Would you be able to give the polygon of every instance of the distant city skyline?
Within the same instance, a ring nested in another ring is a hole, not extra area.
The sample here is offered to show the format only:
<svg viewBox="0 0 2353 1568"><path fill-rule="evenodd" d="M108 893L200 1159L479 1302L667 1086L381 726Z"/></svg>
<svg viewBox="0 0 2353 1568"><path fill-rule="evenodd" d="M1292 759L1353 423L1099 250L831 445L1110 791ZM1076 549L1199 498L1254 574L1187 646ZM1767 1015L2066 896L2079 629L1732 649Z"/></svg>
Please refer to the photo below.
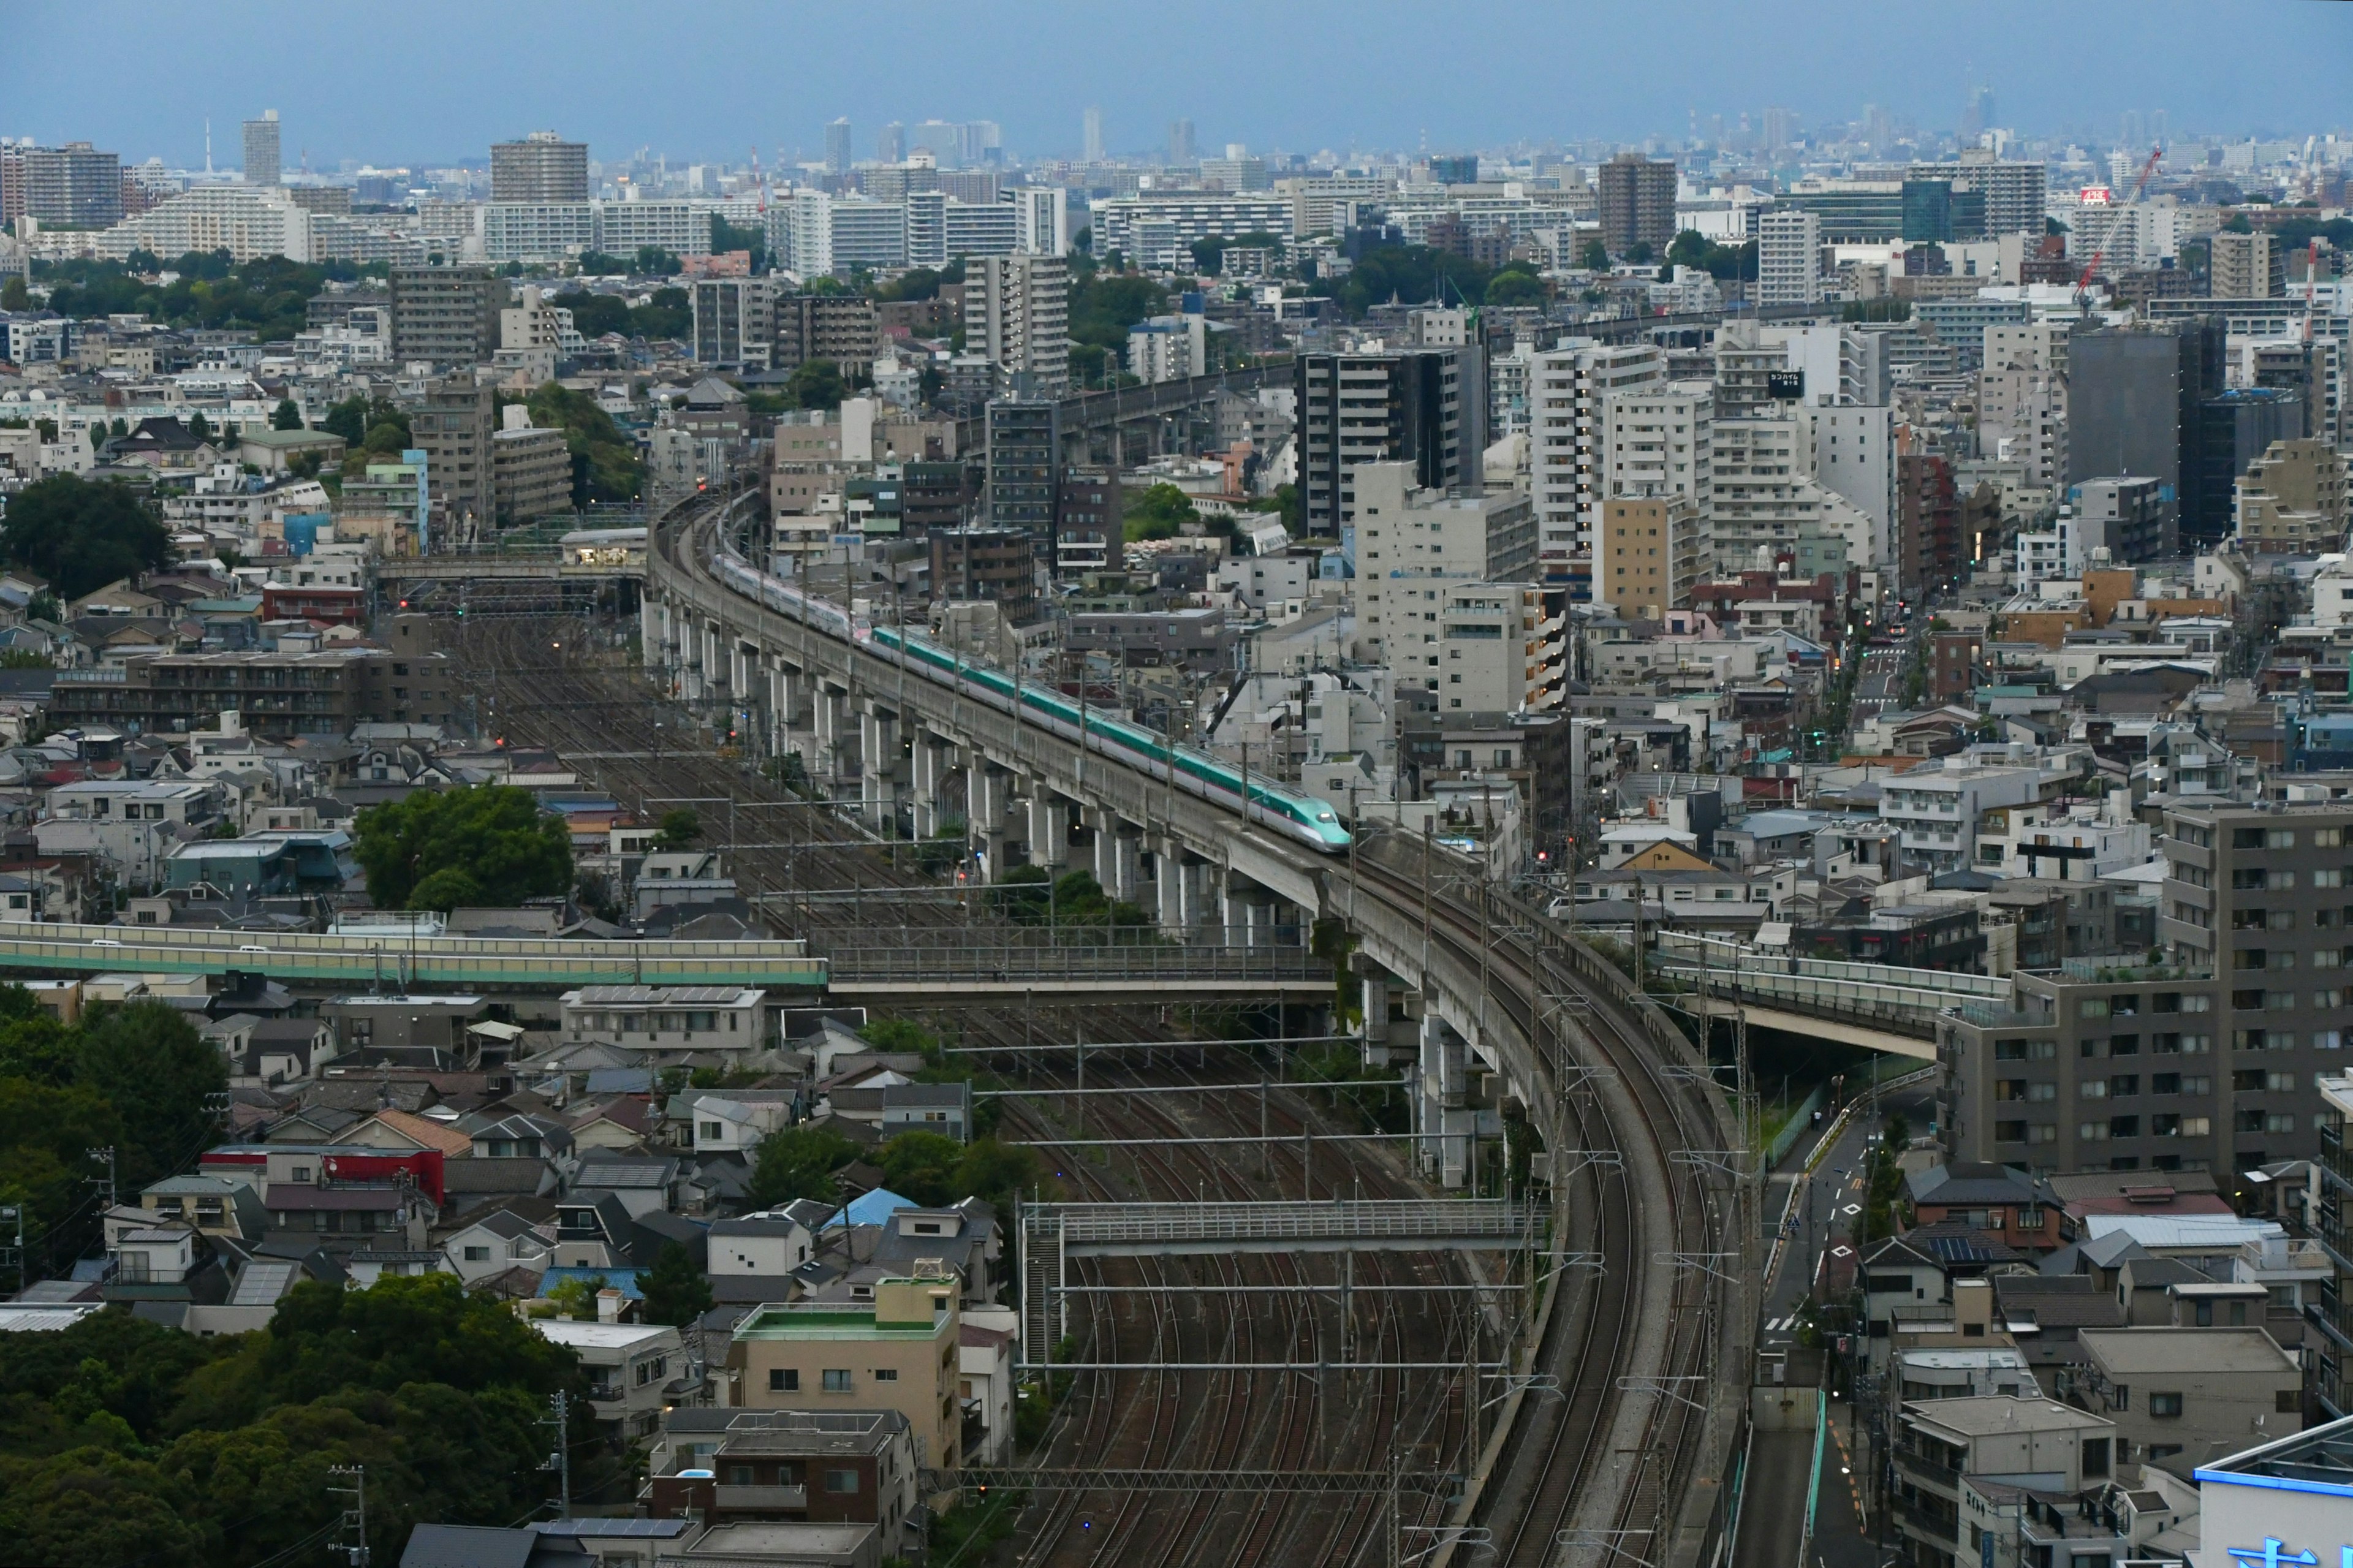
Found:
<svg viewBox="0 0 2353 1568"><path fill-rule="evenodd" d="M1009 152L1027 159L1078 155L1086 109L1101 100L1104 151L1117 157L1163 146L1172 120L1191 120L1203 150L1239 141L1257 151L1467 150L1585 139L1681 141L1697 125L1785 105L1808 128L1859 121L1871 104L1930 133L1958 127L1973 87L1991 88L2000 124L2037 138L2076 132L2112 142L2125 115L2164 112L2175 136L2324 133L2344 119L2338 83L2353 66L2353 7L2284 0L2092 0L2059 10L2007 0L1968 7L1699 0L1662 37L1655 7L1612 4L1573 12L1513 0L1423 41L1425 7L1317 1L1273 9L1207 0L1187 16L1219 68L1154 73L1137 62L1176 58L1165 18L1015 0L986 14L943 10L881 35L860 13L716 0L678 29L638 7L535 4L493 8L416 0L390 30L380 15L255 0L224 29L153 26L144 8L106 2L50 14L39 51L14 51L0 66L0 134L92 141L127 159L201 167L208 116L216 166L237 166L239 123L274 104L284 122L283 167L332 170L344 159L391 164L485 159L490 142L552 125L607 161L646 149L687 162L823 156L826 122L847 116L861 159L884 123L931 119L997 121ZM2200 44L2244 27L2277 41L2284 26L2297 41L2249 70ZM1103 67L1124 61L1118 96L1102 92Z"/></svg>

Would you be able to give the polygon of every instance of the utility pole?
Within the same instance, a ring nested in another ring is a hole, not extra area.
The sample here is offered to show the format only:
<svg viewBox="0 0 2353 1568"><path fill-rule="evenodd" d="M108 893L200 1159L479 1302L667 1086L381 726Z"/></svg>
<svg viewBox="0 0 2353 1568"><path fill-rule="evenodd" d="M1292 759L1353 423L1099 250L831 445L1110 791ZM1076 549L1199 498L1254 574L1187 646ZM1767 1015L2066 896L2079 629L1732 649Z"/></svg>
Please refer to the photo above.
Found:
<svg viewBox="0 0 2353 1568"><path fill-rule="evenodd" d="M568 1394L560 1390L551 1396L551 1413L542 1423L554 1426L556 1445L543 1468L557 1472L560 1485L559 1519L570 1518L571 1493L569 1471Z"/></svg>
<svg viewBox="0 0 2353 1568"><path fill-rule="evenodd" d="M21 1205L0 1205L0 1225L13 1225L13 1242L0 1248L0 1268L13 1268L16 1292L20 1295L28 1283L24 1232L24 1210Z"/></svg>
<svg viewBox="0 0 2353 1568"><path fill-rule="evenodd" d="M343 1553L352 1568L368 1568L371 1553L366 1533L364 1489L364 1466L330 1467L328 1473L332 1476L351 1478L353 1484L349 1487L329 1487L331 1495L350 1496L354 1505L343 1510L337 1529L351 1531L351 1541L337 1543L330 1549Z"/></svg>
<svg viewBox="0 0 2353 1568"><path fill-rule="evenodd" d="M90 1178L93 1183L100 1186L104 1194L105 1209L111 1210L117 1203L117 1152L113 1145L87 1150L87 1157L102 1163L107 1166L104 1178Z"/></svg>

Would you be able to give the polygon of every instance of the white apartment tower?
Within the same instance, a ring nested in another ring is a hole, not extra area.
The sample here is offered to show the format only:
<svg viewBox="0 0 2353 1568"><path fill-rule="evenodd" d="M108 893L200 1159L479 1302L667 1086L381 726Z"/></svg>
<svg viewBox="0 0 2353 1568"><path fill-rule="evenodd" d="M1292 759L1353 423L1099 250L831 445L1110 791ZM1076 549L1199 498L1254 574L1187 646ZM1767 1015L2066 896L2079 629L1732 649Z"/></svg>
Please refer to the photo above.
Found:
<svg viewBox="0 0 2353 1568"><path fill-rule="evenodd" d="M1015 205L1018 211L1017 248L1029 254L1060 258L1068 256L1071 245L1067 190L1060 186L1019 186L1005 193L1005 199Z"/></svg>
<svg viewBox="0 0 2353 1568"><path fill-rule="evenodd" d="M972 258L967 264L964 310L968 351L987 356L1008 376L1025 374L1034 378L1036 391L1060 393L1069 383L1068 304L1069 277L1066 260L1053 256L1018 255Z"/></svg>
<svg viewBox="0 0 2353 1568"><path fill-rule="evenodd" d="M1603 401L1603 499L1619 496L1683 497L1705 517L1714 508L1713 440L1714 383L1691 379L1614 392Z"/></svg>
<svg viewBox="0 0 2353 1568"><path fill-rule="evenodd" d="M2055 490L2063 485L2069 467L2067 434L2067 333L2064 325L2044 322L1987 326L1979 383L1978 448L1980 457L2022 462L2030 486Z"/></svg>
<svg viewBox="0 0 2353 1568"><path fill-rule="evenodd" d="M1604 480L1603 405L1614 394L1665 383L1666 356L1655 344L1606 345L1584 339L1534 354L1529 367L1527 392L1532 491L1537 514L1541 566L1546 579L1567 579L1572 560L1590 553L1591 536L1606 490Z"/></svg>
<svg viewBox="0 0 2353 1568"><path fill-rule="evenodd" d="M1760 305L1814 304L1821 300L1820 217L1812 212L1768 210L1758 216L1758 301Z"/></svg>

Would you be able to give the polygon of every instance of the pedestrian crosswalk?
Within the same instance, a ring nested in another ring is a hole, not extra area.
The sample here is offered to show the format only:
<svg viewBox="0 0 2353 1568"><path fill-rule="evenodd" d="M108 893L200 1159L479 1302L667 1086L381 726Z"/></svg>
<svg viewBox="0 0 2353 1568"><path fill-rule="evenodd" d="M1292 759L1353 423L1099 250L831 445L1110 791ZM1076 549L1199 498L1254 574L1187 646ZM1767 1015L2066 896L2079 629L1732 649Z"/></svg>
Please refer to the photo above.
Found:
<svg viewBox="0 0 2353 1568"><path fill-rule="evenodd" d="M1794 1314L1767 1320L1764 1326L1767 1333L1786 1333L1794 1331L1798 1320Z"/></svg>

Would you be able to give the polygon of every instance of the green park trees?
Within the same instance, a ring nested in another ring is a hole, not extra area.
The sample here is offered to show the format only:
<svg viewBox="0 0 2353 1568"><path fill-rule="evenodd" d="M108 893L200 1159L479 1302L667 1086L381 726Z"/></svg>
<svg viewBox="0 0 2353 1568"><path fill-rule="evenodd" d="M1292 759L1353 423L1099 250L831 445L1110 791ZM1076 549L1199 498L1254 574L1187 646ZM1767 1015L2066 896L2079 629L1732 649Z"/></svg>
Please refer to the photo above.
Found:
<svg viewBox="0 0 2353 1568"><path fill-rule="evenodd" d="M528 898L565 894L572 885L573 864L569 834L561 819L543 814L529 792L506 786L484 785L464 789L415 794L400 801L369 808L357 817L355 852L373 900L379 908L447 910L462 906L508 907Z"/></svg>

